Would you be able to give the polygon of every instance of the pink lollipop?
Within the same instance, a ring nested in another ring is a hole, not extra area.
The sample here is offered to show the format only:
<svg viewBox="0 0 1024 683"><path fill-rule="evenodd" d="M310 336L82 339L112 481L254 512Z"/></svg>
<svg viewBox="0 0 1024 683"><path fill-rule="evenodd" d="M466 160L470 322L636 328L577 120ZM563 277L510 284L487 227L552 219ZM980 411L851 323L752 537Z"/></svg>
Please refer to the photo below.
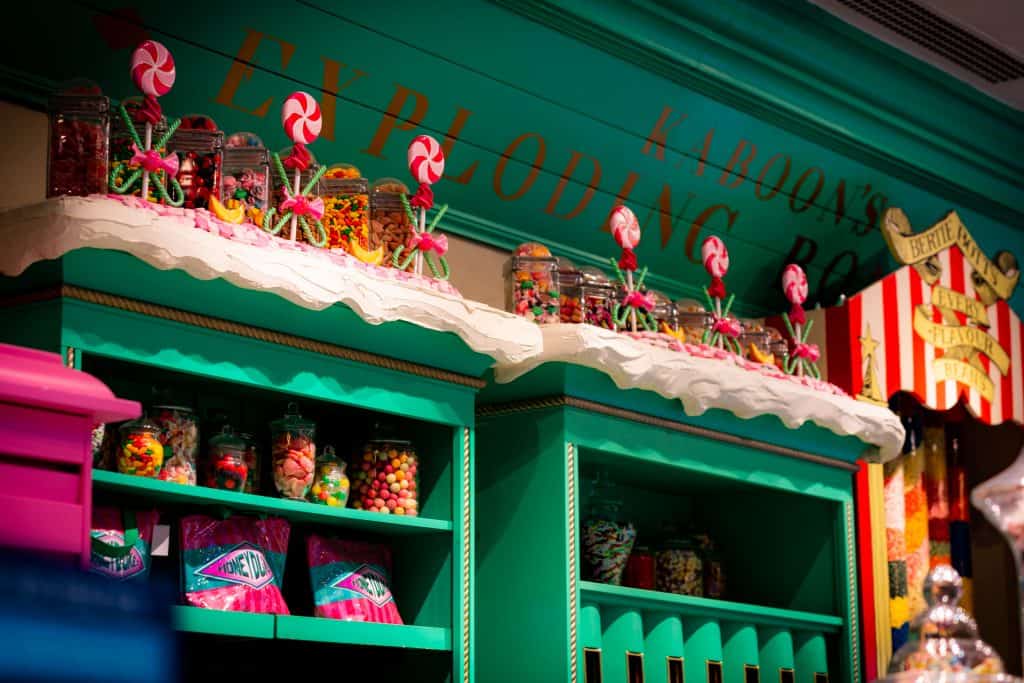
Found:
<svg viewBox="0 0 1024 683"><path fill-rule="evenodd" d="M410 171L419 184L433 184L443 176L445 161L443 150L440 145L432 136L420 135L413 139L408 149L407 158Z"/></svg>
<svg viewBox="0 0 1024 683"><path fill-rule="evenodd" d="M790 264L785 267L782 277L782 282L786 298L794 305L800 305L805 302L808 294L808 284L806 276L804 272L799 265L794 264Z"/></svg>
<svg viewBox="0 0 1024 683"><path fill-rule="evenodd" d="M322 117L319 105L314 97L308 93L301 91L295 91L285 101L282 108L282 124L288 137L296 144L310 144L319 136L322 125Z"/></svg>
<svg viewBox="0 0 1024 683"><path fill-rule="evenodd" d="M714 236L709 236L703 241L701 251L703 263L706 270L713 278L719 279L725 276L729 268L729 254L722 240Z"/></svg>
<svg viewBox="0 0 1024 683"><path fill-rule="evenodd" d="M609 227L618 245L624 249L634 249L640 241L640 228L636 217L632 211L624 205L618 205L612 210L608 221Z"/></svg>
<svg viewBox="0 0 1024 683"><path fill-rule="evenodd" d="M175 81L175 66L173 58L167 48L157 41L147 40L139 45L131 56L131 75L135 84L143 94L152 97L162 96L169 92Z"/></svg>

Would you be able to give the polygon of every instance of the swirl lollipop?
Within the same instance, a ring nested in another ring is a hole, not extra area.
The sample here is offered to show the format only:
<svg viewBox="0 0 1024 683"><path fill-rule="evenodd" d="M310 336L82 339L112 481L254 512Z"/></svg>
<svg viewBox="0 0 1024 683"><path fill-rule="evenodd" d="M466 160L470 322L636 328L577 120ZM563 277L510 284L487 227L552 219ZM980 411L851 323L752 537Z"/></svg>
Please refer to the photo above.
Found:
<svg viewBox="0 0 1024 683"><path fill-rule="evenodd" d="M153 148L153 127L162 117L162 111L157 98L168 93L174 83L176 74L174 60L167 48L157 41L145 40L133 51L130 62L130 71L133 82L144 95L144 105L138 113L144 121L144 132L141 140L135 125L123 102L119 105L119 113L132 139L133 155L128 163L137 168L120 184L116 181L123 165L115 164L111 171L109 186L114 193L123 194L131 191L141 176L141 196L148 201L150 181L152 181L159 199L172 206L181 206L184 202L184 193L176 178L179 160L176 154L172 153L165 158L156 150L163 149L180 124L180 119L174 121ZM163 181L166 176L174 197L169 193Z"/></svg>
<svg viewBox="0 0 1024 683"><path fill-rule="evenodd" d="M636 333L638 320L647 331L655 331L656 324L651 313L655 303L653 295L643 292L643 283L647 273L647 266L642 271L634 285L633 273L637 267L637 261L633 250L640 242L640 228L634 213L624 205L617 205L612 209L608 219L608 226L616 242L622 249L622 255L617 262L613 257L611 261L624 292L623 302L616 302L612 311L613 322L617 328L624 327L628 316L630 323L630 330Z"/></svg>
<svg viewBox="0 0 1024 683"><path fill-rule="evenodd" d="M442 177L444 171L445 159L442 147L432 136L420 135L414 138L408 147L407 159L410 172L419 184L417 191L411 199L403 198L410 221L416 227L408 244L409 254L403 261L400 254L404 251L404 245L395 250L393 257L393 265L404 270L409 264L410 260L414 260L414 272L421 275L424 260L432 251L436 253L441 267L441 273L428 257L427 263L435 277L445 279L449 276L448 266L444 256L447 250L447 239L444 235L432 236L433 232L446 209L446 204L435 216L428 228L426 224L426 211L433 207L433 192L430 186ZM412 206L419 209L418 219L412 212Z"/></svg>
<svg viewBox="0 0 1024 683"><path fill-rule="evenodd" d="M324 204L321 198L312 195L312 191L326 171L326 166L319 168L305 187L301 188L301 173L312 163L312 157L306 147L318 137L322 128L322 115L319 105L313 96L303 91L297 91L288 96L282 106L281 121L286 134L293 143L293 149L283 161L276 152L273 156L275 168L284 187L286 197L279 207L282 216L274 223L275 208L270 210L264 216L263 229L273 234L278 234L286 223L290 224L289 241L295 241L297 226L301 226L306 239L315 246L321 247L326 244L327 234L321 220L324 214ZM289 179L285 168L293 169L293 178ZM317 229L315 236L310 224Z"/></svg>
<svg viewBox="0 0 1024 683"><path fill-rule="evenodd" d="M804 328L805 318L803 305L808 295L808 283L804 272L797 264L790 264L785 267L782 277L782 283L785 296L792 305L791 312L783 315L783 320L794 343L793 355L784 358L784 368L787 373L800 375L809 374L820 380L820 372L816 364L820 354L818 346L814 344L808 344L807 339L813 324L813 319Z"/></svg>
<svg viewBox="0 0 1024 683"><path fill-rule="evenodd" d="M723 309L721 301L727 294L723 279L729 268L729 254L724 242L716 236L709 236L702 242L701 253L704 267L712 279L710 286L704 288L705 297L713 318L711 327L705 330L702 339L702 343L730 350L739 355L743 355L738 340L742 328L736 319L728 317L735 295L730 295Z"/></svg>

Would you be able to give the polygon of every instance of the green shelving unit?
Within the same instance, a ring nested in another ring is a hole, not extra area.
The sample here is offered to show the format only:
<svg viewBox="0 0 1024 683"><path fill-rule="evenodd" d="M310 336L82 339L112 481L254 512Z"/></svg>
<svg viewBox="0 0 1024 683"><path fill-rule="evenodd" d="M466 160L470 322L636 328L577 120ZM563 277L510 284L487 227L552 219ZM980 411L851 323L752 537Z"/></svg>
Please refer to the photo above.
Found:
<svg viewBox="0 0 1024 683"><path fill-rule="evenodd" d="M792 431L771 415L747 421L717 410L696 418L684 416L678 404L649 392L618 390L604 374L569 364L547 364L506 385L491 385L483 392L477 416L479 459L476 484L477 550L477 621L488 626L479 632L476 651L478 678L493 683L528 680L579 683L789 683L820 683L822 677L852 683L861 681L853 516L853 463L866 446L855 438L837 436L811 424ZM692 523L713 536L727 576L723 600L594 583L582 577L580 529L592 499L590 485L600 473L615 483L624 516L638 528L638 542L658 548L664 522L683 528Z"/></svg>

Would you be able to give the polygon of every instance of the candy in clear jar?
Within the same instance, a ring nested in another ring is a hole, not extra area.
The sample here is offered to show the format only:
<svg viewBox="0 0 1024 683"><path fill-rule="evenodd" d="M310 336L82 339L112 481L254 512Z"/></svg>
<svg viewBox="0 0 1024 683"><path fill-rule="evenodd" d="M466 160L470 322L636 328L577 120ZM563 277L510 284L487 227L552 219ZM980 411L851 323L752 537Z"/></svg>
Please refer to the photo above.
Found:
<svg viewBox="0 0 1024 683"><path fill-rule="evenodd" d="M685 336L684 341L691 344L700 344L705 330L710 328L712 324L712 315L704 309L703 305L694 300L684 299L675 302L676 311L680 329Z"/></svg>
<svg viewBox="0 0 1024 683"><path fill-rule="evenodd" d="M262 226L270 195L270 154L259 137L245 131L229 135L225 141L222 162L221 183L219 189L220 204L223 208L223 212L232 212L224 216L218 213L218 217L233 222L247 222ZM222 210L215 205L215 212ZM239 217L233 214L240 211Z"/></svg>
<svg viewBox="0 0 1024 683"><path fill-rule="evenodd" d="M202 115L189 115L181 118L180 125L168 142L168 149L177 154L179 161L177 179L183 190L185 208L211 208L210 198L218 195L221 182L221 175L224 135L210 117Z"/></svg>
<svg viewBox="0 0 1024 683"><path fill-rule="evenodd" d="M159 439L159 426L144 418L124 423L120 428L120 441L117 453L117 468L119 473L147 477L158 477L164 461L164 449Z"/></svg>
<svg viewBox="0 0 1024 683"><path fill-rule="evenodd" d="M649 294L654 298L655 304L651 312L657 324L657 331L663 333L674 334L678 329L678 320L676 307L672 300L664 294L654 290L650 290Z"/></svg>
<svg viewBox="0 0 1024 683"><path fill-rule="evenodd" d="M345 507L349 495L350 483L346 473L346 464L338 459L332 446L326 445L316 462L316 474L310 492L309 500L314 503L326 505L333 507Z"/></svg>
<svg viewBox="0 0 1024 683"><path fill-rule="evenodd" d="M322 220L327 233L327 249L339 248L355 254L354 243L360 250L369 250L370 204L368 181L362 177L358 168L348 164L337 164L328 169L321 182L324 216Z"/></svg>
<svg viewBox="0 0 1024 683"><path fill-rule="evenodd" d="M568 259L558 258L557 278L559 290L559 318L561 323L580 323L584 322L581 287L582 275Z"/></svg>
<svg viewBox="0 0 1024 683"><path fill-rule="evenodd" d="M693 541L678 534L674 527L668 526L668 536L656 556L656 581L658 590L683 595L702 596L704 583L702 559Z"/></svg>
<svg viewBox="0 0 1024 683"><path fill-rule="evenodd" d="M245 482L244 491L250 493L260 491L260 475L261 459L259 451L259 446L254 436L245 432L237 434L245 444L244 460L248 469L248 475Z"/></svg>
<svg viewBox="0 0 1024 683"><path fill-rule="evenodd" d="M289 402L286 414L280 419L270 422L271 438L271 455L275 487L282 497L294 499L305 499L313 480L316 455L315 437L316 425L312 421L304 420L299 412L297 404Z"/></svg>
<svg viewBox="0 0 1024 683"><path fill-rule="evenodd" d="M771 348L771 338L764 325L757 320L740 320L743 330L739 338L740 347L743 352L743 356L748 360L761 363L773 363Z"/></svg>
<svg viewBox="0 0 1024 683"><path fill-rule="evenodd" d="M581 556L581 570L584 579L619 586L636 538L636 529L632 523L621 520L621 502L615 495L615 488L605 473L601 471L594 485L589 513L584 520L580 531L582 551Z"/></svg>
<svg viewBox="0 0 1024 683"><path fill-rule="evenodd" d="M616 288L607 275L596 267L589 266L580 269L581 281L580 289L585 323L597 326L606 329L614 329L612 310L615 302Z"/></svg>
<svg viewBox="0 0 1024 683"><path fill-rule="evenodd" d="M167 405L152 406L149 412L149 419L160 428L160 440L164 447L165 461L159 479L187 485L196 485L197 481L198 425L195 415L189 407Z"/></svg>
<svg viewBox="0 0 1024 683"><path fill-rule="evenodd" d="M93 82L75 81L67 84L51 97L48 102L49 122L48 170L46 197L68 195L84 196L89 194L106 193L108 180L108 151L110 128L110 101Z"/></svg>
<svg viewBox="0 0 1024 683"><path fill-rule="evenodd" d="M654 555L648 547L636 545L630 555L626 566L623 584L627 586L650 590L654 590L656 586L655 560Z"/></svg>
<svg viewBox="0 0 1024 683"><path fill-rule="evenodd" d="M350 470L353 484L353 507L379 513L415 516L419 515L419 464L417 455L411 442L391 437L391 427L377 425L377 437L368 441Z"/></svg>
<svg viewBox="0 0 1024 683"><path fill-rule="evenodd" d="M271 181L273 204L276 208L275 223L284 213L281 208L283 202L288 198L289 194L296 194L294 182L294 169L285 168L288 180L287 188L282 182L278 172L271 173ZM311 152L308 166L300 172L300 179L298 187L298 193L302 193L319 171L321 167ZM323 181L321 177L306 196L311 200L322 195L322 189ZM278 155L282 163L292 154L292 147L280 151ZM307 241L305 234L301 227L296 226L296 241ZM290 236L290 222L286 224L279 234L286 239ZM310 216L306 216L307 222L315 237L317 232Z"/></svg>
<svg viewBox="0 0 1024 683"><path fill-rule="evenodd" d="M122 101L123 115L119 106L111 124L109 152L109 184L111 188L122 186L131 174L139 168L130 162L135 155L134 138L131 133L131 129L135 130L139 139L144 140L145 122L143 99L139 97L131 97ZM154 147L165 136L169 129L166 117L162 115L157 122L153 124L152 139ZM170 183L165 170L158 170L149 176L158 178L170 192ZM138 181L125 194L140 196L142 183ZM158 198L154 183L150 182L149 199L154 200ZM167 156L167 148L155 149L162 158Z"/></svg>
<svg viewBox="0 0 1024 683"><path fill-rule="evenodd" d="M525 243L516 248L506 267L506 303L508 310L535 322L542 323L560 322L560 315L559 283L557 278L558 260L552 256L548 248L538 243Z"/></svg>
<svg viewBox="0 0 1024 683"><path fill-rule="evenodd" d="M244 491L248 477L248 467L245 460L246 442L233 432L230 426L224 426L221 433L210 439L209 448L207 476L205 484L207 487L234 491Z"/></svg>
<svg viewBox="0 0 1024 683"><path fill-rule="evenodd" d="M392 178L382 178L374 182L371 193L371 215L369 235L369 248L374 251L379 248L383 248L383 264L389 267L393 266L393 253L400 246L406 245L412 235L413 225L403 203L402 197L409 194L407 186L399 180ZM411 271L414 266L411 262L405 269Z"/></svg>

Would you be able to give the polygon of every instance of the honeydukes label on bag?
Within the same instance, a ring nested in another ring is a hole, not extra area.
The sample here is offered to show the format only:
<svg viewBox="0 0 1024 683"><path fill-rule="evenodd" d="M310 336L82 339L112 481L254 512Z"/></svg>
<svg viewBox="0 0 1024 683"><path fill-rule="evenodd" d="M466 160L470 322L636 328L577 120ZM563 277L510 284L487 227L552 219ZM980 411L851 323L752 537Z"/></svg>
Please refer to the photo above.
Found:
<svg viewBox="0 0 1024 683"><path fill-rule="evenodd" d="M250 543L243 543L224 549L206 562L187 574L189 585L186 590L204 590L232 584L248 586L254 589L262 588L274 580L274 572L262 549Z"/></svg>
<svg viewBox="0 0 1024 683"><path fill-rule="evenodd" d="M149 556L148 545L140 536L127 552L110 555L94 546L91 553L90 570L95 573L119 580L125 580L145 576L148 571ZM92 538L108 546L120 548L125 547L125 535L122 531L98 529L91 532Z"/></svg>
<svg viewBox="0 0 1024 683"><path fill-rule="evenodd" d="M369 600L379 607L383 606L392 601L393 597L388 585L387 577L381 568L368 564L363 564L356 567L349 573L343 576L329 587L342 592L342 595L318 595L333 601L354 597L361 597Z"/></svg>

